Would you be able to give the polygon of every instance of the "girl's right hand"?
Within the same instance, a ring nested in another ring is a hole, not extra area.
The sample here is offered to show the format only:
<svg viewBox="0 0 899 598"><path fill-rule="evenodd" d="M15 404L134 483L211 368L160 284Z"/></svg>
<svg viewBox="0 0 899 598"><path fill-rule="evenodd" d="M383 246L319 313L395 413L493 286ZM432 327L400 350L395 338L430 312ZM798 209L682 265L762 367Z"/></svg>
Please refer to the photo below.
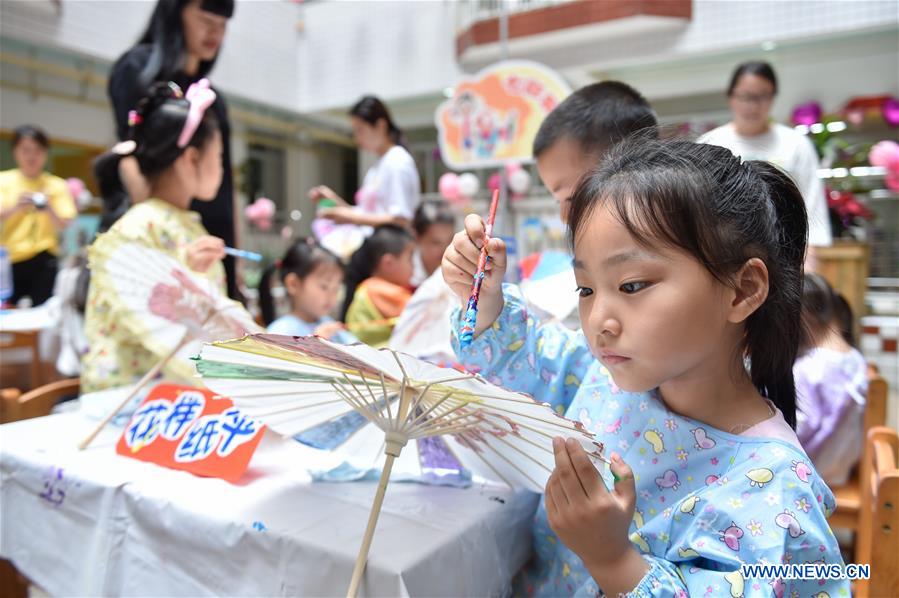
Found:
<svg viewBox="0 0 899 598"><path fill-rule="evenodd" d="M225 245L223 240L213 236L207 235L199 238L187 246L186 251L186 259L188 267L196 272L205 273L218 261L222 260L225 256L224 249Z"/></svg>
<svg viewBox="0 0 899 598"><path fill-rule="evenodd" d="M473 281L482 247L486 238L486 228L483 220L479 215L471 214L464 219L465 229L454 236L453 241L444 253L441 268L445 282L459 298L464 310L470 297ZM488 254L491 259L487 262L486 275L482 283L478 303L478 312L475 336L493 324L503 309L502 283L507 263L506 248L503 240L493 237L488 244Z"/></svg>
<svg viewBox="0 0 899 598"><path fill-rule="evenodd" d="M319 185L309 190L308 195L311 200L317 204L319 202L324 199L328 199L334 201L339 206L349 205L330 188L324 185Z"/></svg>
<svg viewBox="0 0 899 598"><path fill-rule="evenodd" d="M347 330L344 323L337 321L333 321L331 322L327 322L320 325L313 331L313 334L320 337L325 338L330 340L334 335L343 330Z"/></svg>

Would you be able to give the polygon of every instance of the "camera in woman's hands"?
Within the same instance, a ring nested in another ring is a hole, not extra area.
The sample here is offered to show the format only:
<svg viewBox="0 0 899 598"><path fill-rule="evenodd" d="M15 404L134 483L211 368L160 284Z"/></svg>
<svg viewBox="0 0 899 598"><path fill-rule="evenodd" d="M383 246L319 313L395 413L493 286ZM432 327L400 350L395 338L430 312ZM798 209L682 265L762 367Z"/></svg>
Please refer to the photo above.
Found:
<svg viewBox="0 0 899 598"><path fill-rule="evenodd" d="M33 204L36 209L43 209L47 207L48 203L48 197L44 193L36 192L31 195L31 200Z"/></svg>

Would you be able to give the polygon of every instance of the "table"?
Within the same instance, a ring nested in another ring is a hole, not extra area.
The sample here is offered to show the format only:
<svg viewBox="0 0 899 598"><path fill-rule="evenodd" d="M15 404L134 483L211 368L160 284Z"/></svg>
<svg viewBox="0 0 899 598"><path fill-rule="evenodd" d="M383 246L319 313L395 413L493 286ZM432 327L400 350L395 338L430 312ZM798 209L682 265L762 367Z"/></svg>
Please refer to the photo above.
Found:
<svg viewBox="0 0 899 598"><path fill-rule="evenodd" d="M312 483L304 467L317 451L267 433L244 476L234 485L152 465L115 454L114 445L122 429L107 428L87 451L79 452L75 445L96 423L81 411L0 425L0 556L12 560L21 572L52 595L181 596L188 595L345 596L375 489L375 483ZM479 483L465 489L397 483L389 485L360 595L377 596L480 596L509 594L511 577L529 557L531 522L538 496Z"/></svg>
<svg viewBox="0 0 899 598"><path fill-rule="evenodd" d="M30 365L30 388L34 388L45 382L42 363L54 361L59 351L59 342L56 328L59 324L60 316L59 299L52 298L40 306L21 309L0 309L0 347L3 364ZM15 380L13 384L21 384L21 380ZM21 338L14 338L17 334Z"/></svg>

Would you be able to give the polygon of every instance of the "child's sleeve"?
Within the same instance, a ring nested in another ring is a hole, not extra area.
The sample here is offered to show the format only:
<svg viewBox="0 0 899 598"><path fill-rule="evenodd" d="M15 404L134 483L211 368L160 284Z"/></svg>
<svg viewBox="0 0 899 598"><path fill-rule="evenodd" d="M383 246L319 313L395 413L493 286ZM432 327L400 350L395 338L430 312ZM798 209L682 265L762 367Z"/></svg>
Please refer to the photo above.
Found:
<svg viewBox="0 0 899 598"><path fill-rule="evenodd" d="M821 411L819 407L819 377L815 371L813 363L809 357L798 360L793 369L796 392L796 433L799 440L806 451L810 452L814 450L810 445L821 425Z"/></svg>
<svg viewBox="0 0 899 598"><path fill-rule="evenodd" d="M503 310L492 326L483 332L465 350L460 347L458 336L462 313L459 307L452 314L452 345L458 359L468 370L480 374L492 383L533 396L537 400L548 403L561 412L567 409L594 359L582 333L571 330L558 323L540 324L530 313L517 287L513 285L503 285L503 292L505 303Z"/></svg>
<svg viewBox="0 0 899 598"><path fill-rule="evenodd" d="M841 576L844 567L839 548L826 519L833 510L833 495L800 453L773 443L774 447L752 448L755 452L745 461L750 466L734 468L702 491L690 494L670 508L666 526L638 531L631 537L639 536L635 544L653 545L651 554L642 555L651 568L629 596L683 596L849 596L849 580L826 578ZM768 460L761 454L772 450L795 455ZM810 565L810 571L773 569L782 565ZM758 570L741 572L741 565L760 565Z"/></svg>

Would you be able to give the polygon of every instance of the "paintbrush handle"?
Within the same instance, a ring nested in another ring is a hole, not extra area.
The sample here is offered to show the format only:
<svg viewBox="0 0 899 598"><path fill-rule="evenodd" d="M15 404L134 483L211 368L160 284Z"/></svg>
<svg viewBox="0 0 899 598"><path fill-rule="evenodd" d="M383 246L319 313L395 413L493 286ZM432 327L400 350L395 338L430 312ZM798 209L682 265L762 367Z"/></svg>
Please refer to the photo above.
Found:
<svg viewBox="0 0 899 598"><path fill-rule="evenodd" d="M229 247L225 246L224 251L226 254L231 256L258 262L263 260L264 256L258 253Z"/></svg>
<svg viewBox="0 0 899 598"><path fill-rule="evenodd" d="M482 247L472 285L472 290L467 307L463 324L460 331L459 338L461 348L467 348L473 340L476 324L478 299L483 280L486 275L486 266L489 260L488 245L492 236L499 196L499 190L494 190L489 213L485 228L485 239Z"/></svg>

